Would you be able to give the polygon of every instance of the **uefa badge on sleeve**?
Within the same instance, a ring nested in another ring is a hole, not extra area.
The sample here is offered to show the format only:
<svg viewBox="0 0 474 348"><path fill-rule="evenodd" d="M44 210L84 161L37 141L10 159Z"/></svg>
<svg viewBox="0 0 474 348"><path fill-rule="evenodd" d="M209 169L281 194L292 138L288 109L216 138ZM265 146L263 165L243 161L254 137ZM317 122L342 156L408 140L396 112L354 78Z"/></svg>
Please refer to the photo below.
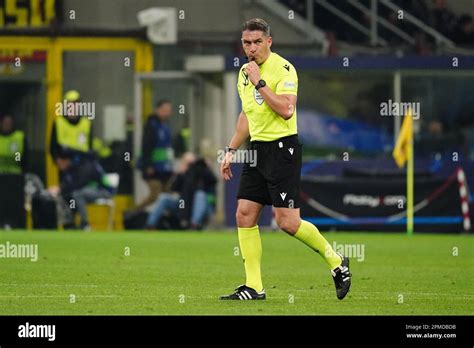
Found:
<svg viewBox="0 0 474 348"><path fill-rule="evenodd" d="M254 98L256 102L260 105L262 105L264 101L264 100L262 96L259 92L258 90L254 89Z"/></svg>

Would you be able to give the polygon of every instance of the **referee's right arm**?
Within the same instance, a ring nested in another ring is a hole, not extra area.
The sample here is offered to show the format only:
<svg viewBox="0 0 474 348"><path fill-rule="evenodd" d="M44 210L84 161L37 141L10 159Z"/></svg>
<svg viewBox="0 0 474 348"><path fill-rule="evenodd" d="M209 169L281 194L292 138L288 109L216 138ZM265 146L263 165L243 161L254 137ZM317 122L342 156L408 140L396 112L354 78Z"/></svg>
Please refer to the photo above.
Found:
<svg viewBox="0 0 474 348"><path fill-rule="evenodd" d="M242 144L249 136L249 127L247 117L243 110L239 115L238 122L237 120L236 130L233 137L232 138L229 147L236 149L238 149Z"/></svg>
<svg viewBox="0 0 474 348"><path fill-rule="evenodd" d="M238 149L242 144L249 136L249 129L247 117L243 110L241 112L237 122L236 129L229 145L229 147L234 149ZM226 181L232 179L232 173L230 167L231 161L233 156L233 152L227 152L223 161L222 161L220 170L221 176Z"/></svg>

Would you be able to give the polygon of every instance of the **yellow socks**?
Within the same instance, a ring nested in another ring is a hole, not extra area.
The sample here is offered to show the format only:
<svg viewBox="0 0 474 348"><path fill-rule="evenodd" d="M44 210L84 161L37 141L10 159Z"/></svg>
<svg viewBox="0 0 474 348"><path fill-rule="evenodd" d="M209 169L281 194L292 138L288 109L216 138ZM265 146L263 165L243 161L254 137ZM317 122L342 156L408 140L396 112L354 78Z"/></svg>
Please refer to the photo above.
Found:
<svg viewBox="0 0 474 348"><path fill-rule="evenodd" d="M324 258L326 262L329 266L331 270L341 265L342 261L340 256L336 253L331 246L327 241L321 234L315 225L301 219L301 223L294 237L295 237L301 241L320 254Z"/></svg>
<svg viewBox="0 0 474 348"><path fill-rule="evenodd" d="M241 252L244 263L246 274L246 281L245 285L256 290L258 292L262 291L263 287L261 277L261 264L262 248L259 230L257 225L249 228L238 228L238 234Z"/></svg>
<svg viewBox="0 0 474 348"><path fill-rule="evenodd" d="M259 230L258 226L247 228L238 228L238 234L241 252L244 263L246 275L246 281L245 285L256 290L258 292L262 291L263 287L261 277L261 266L262 248ZM329 266L331 270L341 265L342 261L340 256L335 252L331 246L314 225L306 221L302 220L301 224L298 229L294 237L298 239L310 247L321 255Z"/></svg>

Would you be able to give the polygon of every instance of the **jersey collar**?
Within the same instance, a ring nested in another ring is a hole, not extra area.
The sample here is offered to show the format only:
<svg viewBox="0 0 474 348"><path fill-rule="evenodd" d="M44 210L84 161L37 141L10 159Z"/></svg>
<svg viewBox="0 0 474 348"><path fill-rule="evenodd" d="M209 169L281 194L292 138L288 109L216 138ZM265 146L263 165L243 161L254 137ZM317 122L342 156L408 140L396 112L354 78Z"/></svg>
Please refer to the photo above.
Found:
<svg viewBox="0 0 474 348"><path fill-rule="evenodd" d="M275 53L273 52L271 52L269 56L265 62L261 65L260 66L260 70L264 69L272 64L273 58L275 57Z"/></svg>

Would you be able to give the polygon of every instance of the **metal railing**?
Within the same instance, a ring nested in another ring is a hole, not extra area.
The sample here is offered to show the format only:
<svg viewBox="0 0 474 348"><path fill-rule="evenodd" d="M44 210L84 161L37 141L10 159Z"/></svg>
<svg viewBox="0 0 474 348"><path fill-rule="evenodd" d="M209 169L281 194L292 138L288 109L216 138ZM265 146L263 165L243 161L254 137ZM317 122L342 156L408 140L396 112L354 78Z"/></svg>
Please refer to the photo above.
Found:
<svg viewBox="0 0 474 348"><path fill-rule="evenodd" d="M288 8L280 3L276 0L256 0L256 3L270 12L284 20L295 29L299 32L304 33L307 37L309 42L320 43L324 48L328 43L326 37L325 32L317 27L312 23L310 23L297 13L294 13L294 18L288 22Z"/></svg>
<svg viewBox="0 0 474 348"><path fill-rule="evenodd" d="M387 41L382 38L378 35L378 25L385 27L391 32L399 37L405 42L411 45L416 44L415 40L412 36L377 14L377 7L382 5L396 12L403 11L403 19L416 27L429 36L434 38L437 44L443 44L445 47L454 49L456 46L454 42L417 18L404 9L395 4L390 0L371 0L371 4L370 8L364 5L357 0L347 0L348 3L360 11L370 16L371 20L370 28L366 27L348 14L341 10L335 5L326 0L306 0L307 13L306 20L299 18L295 21L292 21L295 27L311 36L312 36L316 27L313 21L313 16L314 4L319 5L346 23L352 28L360 32L369 38L372 45L388 46ZM287 8L273 0L257 0L269 10L281 16L287 16ZM324 35L320 29L317 29L317 36L312 38L323 44Z"/></svg>
<svg viewBox="0 0 474 348"><path fill-rule="evenodd" d="M309 0L313 1L323 7L327 10L335 15L348 24L353 28L369 37L371 35L371 31L358 22L350 16L346 14L333 5L329 3L325 0ZM377 37L376 42L377 42L384 46L387 46L387 42L381 38Z"/></svg>
<svg viewBox="0 0 474 348"><path fill-rule="evenodd" d="M454 42L447 38L439 32L433 28L427 25L400 7L394 4L389 0L380 0L380 2L389 8L395 11L403 11L404 16L407 20L427 34L431 36L435 39L437 43L443 43L451 47L455 46Z"/></svg>
<svg viewBox="0 0 474 348"><path fill-rule="evenodd" d="M378 23L385 27L392 32L413 46L415 44L415 40L411 36L407 34L402 30L397 27L384 18L377 15L376 17L376 23L372 22L372 27ZM368 14L373 13L377 13L376 9L377 3L374 1L372 1L372 10L355 0L347 0L349 4L350 4L359 10ZM374 18L373 15L370 17Z"/></svg>

